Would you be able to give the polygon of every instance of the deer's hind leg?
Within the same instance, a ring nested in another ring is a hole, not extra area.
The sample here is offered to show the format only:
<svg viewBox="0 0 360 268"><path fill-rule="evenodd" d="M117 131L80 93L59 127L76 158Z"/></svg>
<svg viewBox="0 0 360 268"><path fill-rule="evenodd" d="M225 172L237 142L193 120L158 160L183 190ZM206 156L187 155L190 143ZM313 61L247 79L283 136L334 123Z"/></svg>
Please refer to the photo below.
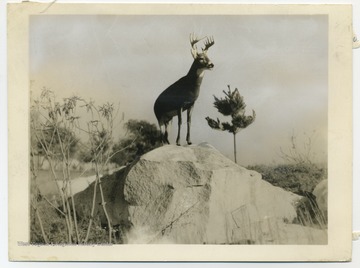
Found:
<svg viewBox="0 0 360 268"><path fill-rule="evenodd" d="M170 144L170 143L168 139L168 128L169 122L170 121L164 123L164 133L162 135L162 142L166 144Z"/></svg>
<svg viewBox="0 0 360 268"><path fill-rule="evenodd" d="M162 144L169 144L168 137L168 126L169 122L164 122L163 124L159 122L160 134L159 140L160 140ZM164 130L162 129L164 128ZM164 124L164 127L163 126Z"/></svg>
<svg viewBox="0 0 360 268"><path fill-rule="evenodd" d="M188 145L191 145L192 144L190 135L191 123L191 118L193 107L194 106L192 106L188 108L187 113L187 133L186 140Z"/></svg>
<svg viewBox="0 0 360 268"><path fill-rule="evenodd" d="M182 119L182 111L180 108L177 112L178 120L178 132L176 142L177 145L180 146L180 135L181 131Z"/></svg>

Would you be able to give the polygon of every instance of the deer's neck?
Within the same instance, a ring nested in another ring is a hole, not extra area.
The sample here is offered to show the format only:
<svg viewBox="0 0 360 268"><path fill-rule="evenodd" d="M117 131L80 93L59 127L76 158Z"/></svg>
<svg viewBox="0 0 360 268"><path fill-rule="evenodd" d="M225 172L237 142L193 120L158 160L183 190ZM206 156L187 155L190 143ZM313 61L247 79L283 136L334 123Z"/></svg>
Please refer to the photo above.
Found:
<svg viewBox="0 0 360 268"><path fill-rule="evenodd" d="M187 75L188 78L193 82L197 89L200 87L201 83L205 73L205 70L203 69L198 68L194 62L191 67Z"/></svg>

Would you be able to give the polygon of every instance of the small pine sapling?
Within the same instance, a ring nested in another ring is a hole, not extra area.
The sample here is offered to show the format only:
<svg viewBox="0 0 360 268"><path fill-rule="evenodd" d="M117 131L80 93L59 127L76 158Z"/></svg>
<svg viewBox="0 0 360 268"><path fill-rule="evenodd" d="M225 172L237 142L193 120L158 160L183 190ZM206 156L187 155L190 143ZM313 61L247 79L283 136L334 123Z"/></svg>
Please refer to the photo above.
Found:
<svg viewBox="0 0 360 268"><path fill-rule="evenodd" d="M231 116L231 122L220 122L219 117L215 120L209 117L204 118L207 120L209 126L214 129L223 131L227 131L233 134L234 142L234 157L235 163L237 163L236 150L236 134L241 130L245 128L254 122L256 115L254 109L252 115L247 116L245 113L246 104L244 102L243 98L236 87L233 92L228 84L228 91L223 91L225 95L225 98L218 98L214 95L214 107L217 108L218 112L226 116Z"/></svg>

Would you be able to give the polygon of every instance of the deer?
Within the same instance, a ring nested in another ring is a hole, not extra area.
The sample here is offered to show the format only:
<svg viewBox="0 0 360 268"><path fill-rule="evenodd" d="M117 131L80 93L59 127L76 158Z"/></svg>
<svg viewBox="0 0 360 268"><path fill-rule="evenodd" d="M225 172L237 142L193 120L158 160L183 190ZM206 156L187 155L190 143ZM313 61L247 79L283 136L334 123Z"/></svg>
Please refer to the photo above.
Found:
<svg viewBox="0 0 360 268"><path fill-rule="evenodd" d="M176 145L180 146L180 136L182 121L182 112L187 110L187 131L186 140L188 145L192 145L190 134L192 112L194 107L194 104L198 97L200 92L200 87L204 76L205 70L213 70L214 65L207 55L208 50L214 43L213 37L209 37L197 38L194 34L190 34L191 53L194 60L187 74L168 87L159 95L154 104L154 110L160 129L161 143L170 144L168 137L168 126L174 116L178 116L178 131L176 141ZM201 52L198 52L196 44L201 40L206 39Z"/></svg>

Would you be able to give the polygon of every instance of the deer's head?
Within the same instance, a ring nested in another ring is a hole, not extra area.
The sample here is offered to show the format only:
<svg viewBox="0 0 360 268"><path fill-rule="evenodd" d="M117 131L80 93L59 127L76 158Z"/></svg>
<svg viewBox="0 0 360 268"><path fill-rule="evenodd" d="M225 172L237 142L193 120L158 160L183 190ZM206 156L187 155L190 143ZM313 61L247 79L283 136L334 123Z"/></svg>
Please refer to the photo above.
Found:
<svg viewBox="0 0 360 268"><path fill-rule="evenodd" d="M198 38L193 34L191 34L190 37L191 49L191 53L194 59L194 63L199 70L204 70L206 69L211 70L214 66L214 65L211 61L207 55L207 52L209 48L213 45L214 45L214 41L213 37L208 37ZM205 47L201 49L203 50L200 52L197 51L196 43L205 38L206 38L205 43L204 41Z"/></svg>

